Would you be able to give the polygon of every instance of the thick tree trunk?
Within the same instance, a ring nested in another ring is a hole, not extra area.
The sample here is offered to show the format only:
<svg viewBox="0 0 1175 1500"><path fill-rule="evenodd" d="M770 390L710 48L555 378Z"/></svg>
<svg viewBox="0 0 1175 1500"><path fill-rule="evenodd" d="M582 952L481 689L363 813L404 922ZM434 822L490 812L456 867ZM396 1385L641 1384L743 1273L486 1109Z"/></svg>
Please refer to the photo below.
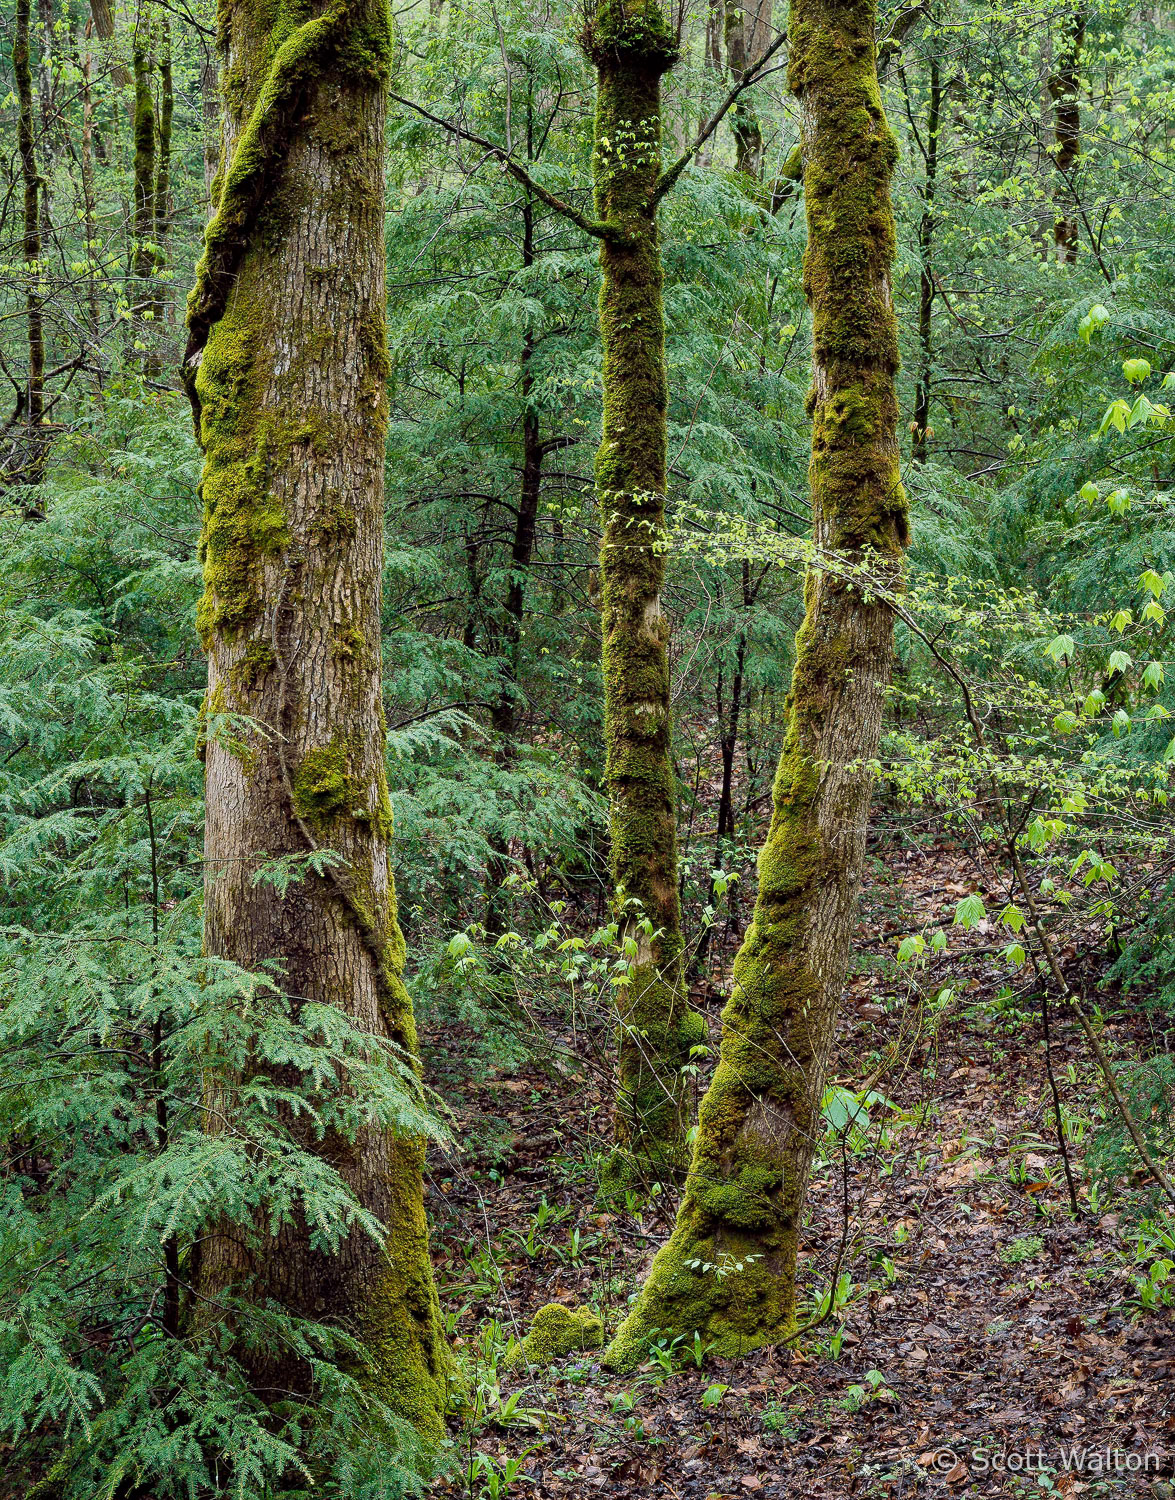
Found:
<svg viewBox="0 0 1175 1500"><path fill-rule="evenodd" d="M392 822L385 773L380 634L386 355L383 213L384 94L391 47L391 20L383 0L335 0L323 11L292 11L288 28L248 5L222 11L227 171L189 307L185 373L204 449L202 554L205 588L197 620L209 656L208 712L246 714L266 730L207 741L206 950L251 969L277 961L289 995L337 1006L362 1028L415 1054L416 1041L389 857ZM441 1436L447 1368L423 1209L423 1143L369 1126L354 1143L332 1137L318 1144L306 1126L305 1145L327 1156L388 1231L384 1244L356 1231L331 1255L315 1247L305 1223L285 1224L255 1252L236 1237L214 1231L202 1245L196 1284L204 1307L229 1288L353 1330L371 1354L373 1389L429 1437ZM309 1370L290 1351L236 1350L266 1400L308 1388ZM310 873L283 896L252 876L268 858L332 847L344 860L325 878Z"/></svg>
<svg viewBox="0 0 1175 1500"><path fill-rule="evenodd" d="M704 1033L701 1018L689 1010L684 978L678 881L668 653L669 625L662 608L667 452L667 396L661 263L654 194L660 168L661 78L677 56L676 42L655 0L602 0L585 32L585 48L596 66L598 91L593 166L597 214L618 232L601 245L600 325L603 356L603 434L595 468L602 518L601 581L607 787L610 801L611 855L617 915L635 964L631 985L621 990L616 1125L618 1169L633 1158L683 1167L688 1094L681 1068Z"/></svg>
<svg viewBox="0 0 1175 1500"><path fill-rule="evenodd" d="M90 12L96 34L103 43L111 44L115 41L116 33L115 19L110 0L90 0ZM121 62L112 58L113 46L106 46L107 55L112 57L110 68L112 82L119 88L124 88L132 82L131 76Z"/></svg>
<svg viewBox="0 0 1175 1500"><path fill-rule="evenodd" d="M795 1327L795 1277L799 1224L814 1145L822 1134L821 1105L864 858L871 757L876 753L892 653L893 619L890 607L846 578L844 571L862 563L897 584L907 535L906 505L898 470L895 378L898 360L890 277L895 237L888 183L897 151L883 114L876 73L875 0L796 0L792 7L790 82L800 101L809 238L804 281L814 321L813 435L810 480L817 561L810 567L770 831L759 861L759 890L753 923L736 961L715 1080L702 1102L697 1143L674 1234L658 1255L639 1300L606 1354L612 1367L629 1368L640 1359L653 1329L699 1334L716 1355L731 1355L786 1337Z"/></svg>

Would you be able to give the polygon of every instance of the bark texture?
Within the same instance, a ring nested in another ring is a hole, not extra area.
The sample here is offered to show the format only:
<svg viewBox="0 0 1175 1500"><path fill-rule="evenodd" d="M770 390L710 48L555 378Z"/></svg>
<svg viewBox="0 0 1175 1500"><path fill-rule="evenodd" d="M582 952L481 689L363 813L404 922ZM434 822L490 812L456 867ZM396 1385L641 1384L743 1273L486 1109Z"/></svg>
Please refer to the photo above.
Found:
<svg viewBox="0 0 1175 1500"><path fill-rule="evenodd" d="M416 1041L389 857L392 822L385 775L380 638L386 354L383 212L384 96L391 42L390 18L384 0L356 0L313 12L225 1L220 14L226 171L189 306L189 341L184 370L204 452L202 557L205 585L197 620L208 656L206 949L249 968L277 960L290 995L336 1005L363 1028L415 1055ZM374 1391L430 1438L441 1437L447 1367L422 1205L423 1143L369 1128L353 1143L334 1137L311 1147L329 1158L389 1231L383 1246L356 1232L331 1256L314 1248L306 1224L286 1224L255 1253L238 1237L214 1231L203 1244L196 1284L205 1304L231 1285L318 1319L345 1323L367 1345ZM282 896L252 876L263 859L330 846L344 859L327 878L310 874ZM272 1401L307 1387L308 1370L284 1351L240 1348L255 1388ZM246 713L268 732L217 735L216 714Z"/></svg>
<svg viewBox="0 0 1175 1500"><path fill-rule="evenodd" d="M814 320L811 487L815 544L838 565L810 567L769 835L759 858L759 889L753 921L735 964L732 994L724 1013L719 1066L701 1106L697 1144L673 1236L657 1256L640 1298L605 1355L611 1367L625 1369L639 1363L653 1329L700 1334L714 1354L728 1356L787 1337L795 1325L795 1273L799 1225L813 1149L822 1131L821 1104L863 865L868 801L892 652L892 610L846 579L844 570L866 559L898 580L907 533L906 503L898 471L896 391L897 339L890 280L895 238L889 184L896 151L882 108L876 73L875 0L796 0L791 9L789 82L800 100L809 238L804 281Z"/></svg>
<svg viewBox="0 0 1175 1500"><path fill-rule="evenodd" d="M688 1092L681 1068L705 1032L702 1019L689 1010L684 982L670 714L669 627L660 600L664 575L667 384L661 262L654 196L661 165L661 78L677 58L676 40L655 0L602 0L585 32L584 45L598 72L593 172L597 216L614 231L601 244L600 326L603 357L603 433L595 468L603 530L600 565L605 703L606 777L610 802L611 857L617 912L636 965L630 987L620 992L616 1126L619 1167L635 1159L683 1167Z"/></svg>

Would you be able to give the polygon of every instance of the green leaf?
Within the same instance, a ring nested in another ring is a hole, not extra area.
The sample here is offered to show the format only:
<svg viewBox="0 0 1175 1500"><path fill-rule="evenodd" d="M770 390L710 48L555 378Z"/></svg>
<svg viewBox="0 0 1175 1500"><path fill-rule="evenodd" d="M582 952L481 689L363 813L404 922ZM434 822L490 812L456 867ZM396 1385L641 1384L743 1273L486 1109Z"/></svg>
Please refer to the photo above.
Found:
<svg viewBox="0 0 1175 1500"><path fill-rule="evenodd" d="M1075 653L1075 642L1073 636L1062 634L1055 637L1044 649L1045 655L1058 662L1063 658L1072 658Z"/></svg>
<svg viewBox="0 0 1175 1500"><path fill-rule="evenodd" d="M1141 575L1139 579L1140 587L1150 592L1156 599L1163 593L1165 586L1164 578L1151 568L1147 568Z"/></svg>
<svg viewBox="0 0 1175 1500"><path fill-rule="evenodd" d="M1099 492L1096 484L1091 481L1087 481L1079 490L1079 495L1088 505L1093 503L1099 498Z"/></svg>
<svg viewBox="0 0 1175 1500"><path fill-rule="evenodd" d="M1069 709L1057 714L1053 720L1053 728L1055 732L1064 735L1070 734L1078 724L1078 715Z"/></svg>
<svg viewBox="0 0 1175 1500"><path fill-rule="evenodd" d="M1132 611L1120 608L1113 617L1110 623L1112 629L1114 629L1117 633L1122 634L1127 626L1133 622Z"/></svg>
<svg viewBox="0 0 1175 1500"><path fill-rule="evenodd" d="M1115 650L1109 655L1108 668L1110 674L1127 671L1133 662L1129 654L1122 650Z"/></svg>
<svg viewBox="0 0 1175 1500"><path fill-rule="evenodd" d="M1148 664L1143 673L1142 681L1144 688L1157 692L1163 684L1165 675L1163 665L1160 661L1152 660Z"/></svg>
<svg viewBox="0 0 1175 1500"><path fill-rule="evenodd" d="M972 893L961 900L957 905L954 918L954 925L960 926L969 931L973 929L986 918L986 909L980 896L976 893Z"/></svg>
<svg viewBox="0 0 1175 1500"><path fill-rule="evenodd" d="M1019 933L1025 925L1026 918L1019 908L1012 904L1008 904L1001 913L999 921L1015 934Z"/></svg>
<svg viewBox="0 0 1175 1500"><path fill-rule="evenodd" d="M1122 368L1125 379L1132 384L1140 384L1150 376L1152 367L1148 361L1140 356L1124 360Z"/></svg>

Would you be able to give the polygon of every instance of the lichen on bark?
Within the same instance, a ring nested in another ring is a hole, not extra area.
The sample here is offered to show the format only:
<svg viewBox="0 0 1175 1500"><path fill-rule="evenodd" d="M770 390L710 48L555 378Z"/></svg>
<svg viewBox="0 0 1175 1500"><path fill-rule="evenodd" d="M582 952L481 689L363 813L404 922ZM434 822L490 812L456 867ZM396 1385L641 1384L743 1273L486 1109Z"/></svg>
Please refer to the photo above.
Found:
<svg viewBox="0 0 1175 1500"><path fill-rule="evenodd" d="M817 558L809 570L769 833L759 859L759 886L753 922L735 962L731 996L723 1014L719 1065L700 1109L698 1134L684 1198L672 1236L656 1257L640 1298L607 1350L606 1363L623 1370L638 1364L655 1330L699 1335L714 1355L732 1356L788 1337L795 1330L798 1233L812 1154L822 1130L821 1103L863 863L868 800L892 653L893 618L884 590L898 586L907 534L907 508L898 470L896 385L897 337L890 282L895 240L889 185L896 150L883 113L876 73L874 0L794 0L790 23L790 83L801 105L805 193L809 234L803 279L813 315L812 453L809 477ZM873 576L870 588L853 575L861 569Z"/></svg>

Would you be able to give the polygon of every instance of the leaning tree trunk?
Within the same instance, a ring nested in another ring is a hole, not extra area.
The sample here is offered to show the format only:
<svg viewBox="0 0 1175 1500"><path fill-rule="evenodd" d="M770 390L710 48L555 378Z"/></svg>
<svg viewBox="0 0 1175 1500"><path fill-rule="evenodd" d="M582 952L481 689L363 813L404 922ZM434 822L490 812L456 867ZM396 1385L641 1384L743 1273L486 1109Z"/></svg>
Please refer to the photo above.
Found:
<svg viewBox="0 0 1175 1500"><path fill-rule="evenodd" d="M585 31L584 45L598 72L593 169L597 214L614 231L601 245L600 327L603 356L603 432L595 470L602 515L601 585L607 788L609 792L612 870L620 931L634 962L630 986L620 990L616 1132L620 1172L641 1161L683 1167L688 1093L682 1069L704 1032L701 1018L689 1010L683 970L670 712L669 625L662 608L667 454L667 384L661 262L654 195L660 169L661 78L677 57L676 42L655 0L602 0Z"/></svg>
<svg viewBox="0 0 1175 1500"><path fill-rule="evenodd" d="M715 1354L730 1355L784 1338L794 1330L798 1231L813 1149L822 1132L821 1105L864 859L867 807L892 654L893 614L876 590L850 580L859 565L897 585L907 532L906 502L899 478L895 381L898 359L890 277L895 240L889 186L896 151L882 108L876 73L875 0L796 0L792 5L790 83L800 101L809 239L804 278L814 323L813 426L810 477L816 557L809 571L770 831L759 861L759 888L754 920L735 963L732 995L724 1013L719 1066L701 1107L698 1140L674 1234L657 1256L639 1300L607 1352L612 1367L632 1367L654 1329L699 1334Z"/></svg>
<svg viewBox="0 0 1175 1500"><path fill-rule="evenodd" d="M292 12L287 26L255 7L232 6L222 27L226 172L189 307L184 371L204 451L202 555L205 585L197 620L209 659L208 712L246 715L262 729L207 737L206 950L250 969L277 961L289 995L334 1005L363 1029L414 1054L416 1042L389 858L392 821L385 775L380 633L386 356L384 237L384 101L392 27L384 0L333 0L324 10ZM440 1437L446 1394L446 1358L428 1249L422 1185L423 1143L368 1126L354 1140L316 1141L310 1129L291 1120L307 1148L324 1154L388 1230L383 1244L355 1231L332 1256L315 1247L305 1222L286 1223L254 1249L215 1227L201 1247L196 1283L200 1307L212 1306L227 1287L321 1321L343 1322L365 1345L372 1363L359 1377L428 1436ZM240 1343L236 1350L256 1390L272 1400L309 1384L307 1367L286 1349L259 1350ZM252 877L264 861L329 845L343 860L322 876L309 873L283 895Z"/></svg>

